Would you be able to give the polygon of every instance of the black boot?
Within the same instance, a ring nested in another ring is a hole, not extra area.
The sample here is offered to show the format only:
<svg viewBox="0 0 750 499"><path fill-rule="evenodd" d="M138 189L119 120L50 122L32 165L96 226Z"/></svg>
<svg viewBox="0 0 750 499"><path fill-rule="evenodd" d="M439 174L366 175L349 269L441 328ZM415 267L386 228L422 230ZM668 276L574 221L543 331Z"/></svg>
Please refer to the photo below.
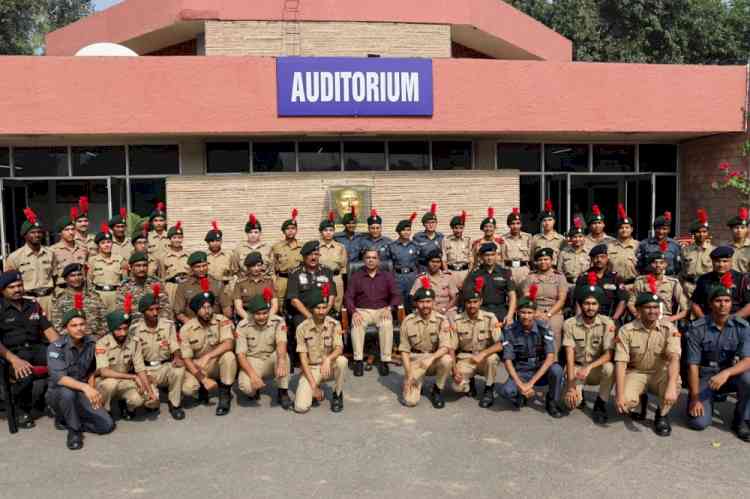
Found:
<svg viewBox="0 0 750 499"><path fill-rule="evenodd" d="M493 405L494 401L494 385L486 385L483 394L479 403L479 407L484 408L489 408Z"/></svg>
<svg viewBox="0 0 750 499"><path fill-rule="evenodd" d="M658 407L655 414L654 423L654 431L657 435L665 437L670 436L672 431L671 426L668 415L662 416L660 407Z"/></svg>
<svg viewBox="0 0 750 499"><path fill-rule="evenodd" d="M282 408L284 410L289 410L294 405L290 398L287 389L278 388L277 395L278 403Z"/></svg>
<svg viewBox="0 0 750 499"><path fill-rule="evenodd" d="M201 405L209 405L209 394L205 387L201 385L199 389L198 396L198 404Z"/></svg>
<svg viewBox="0 0 750 499"><path fill-rule="evenodd" d="M341 412L343 409L343 393L336 394L334 391L331 401L331 411L335 413Z"/></svg>
<svg viewBox="0 0 750 499"><path fill-rule="evenodd" d="M63 418L56 415L55 414L54 423L54 427L58 430L62 431L67 429L67 427Z"/></svg>
<svg viewBox="0 0 750 499"><path fill-rule="evenodd" d="M177 406L173 406L170 401L168 405L169 410L170 414L174 420L182 420L185 418L185 414L183 409L181 407Z"/></svg>
<svg viewBox="0 0 750 499"><path fill-rule="evenodd" d="M118 400L120 410L121 418L126 421L130 421L136 417L135 411L130 411L127 406L126 400Z"/></svg>
<svg viewBox="0 0 750 499"><path fill-rule="evenodd" d="M18 428L25 429L30 429L35 427L35 423L30 413L30 410L19 408L17 410L16 419Z"/></svg>
<svg viewBox="0 0 750 499"><path fill-rule="evenodd" d="M80 450L83 446L83 440L81 432L69 430L67 437L67 446L69 450Z"/></svg>
<svg viewBox="0 0 750 499"><path fill-rule="evenodd" d="M548 414L552 417L556 419L563 417L563 414L558 405L549 395L546 399L546 410Z"/></svg>
<svg viewBox="0 0 750 499"><path fill-rule="evenodd" d="M438 385L433 385L432 389L429 395L433 408L437 409L441 409L445 407L445 402L441 390L436 386Z"/></svg>
<svg viewBox="0 0 750 499"><path fill-rule="evenodd" d="M382 377L388 376L390 371L389 370L389 366L388 362L380 361L377 367L379 375Z"/></svg>
<svg viewBox="0 0 750 499"><path fill-rule="evenodd" d="M216 410L216 416L222 416L227 414L230 412L231 404L231 385L224 385L223 383L219 383L219 399Z"/></svg>
<svg viewBox="0 0 750 499"><path fill-rule="evenodd" d="M641 407L640 412L636 412L632 411L629 414L630 418L636 421L640 421L645 420L647 414L648 402L648 395L644 393L640 395L639 399Z"/></svg>
<svg viewBox="0 0 750 499"><path fill-rule="evenodd" d="M364 364L362 360L356 360L354 361L353 370L353 375L357 377L359 377L363 376L364 372Z"/></svg>
<svg viewBox="0 0 750 499"><path fill-rule="evenodd" d="M594 405L592 417L594 422L597 424L603 425L607 423L608 417L606 406L606 402L601 399L602 398L597 397Z"/></svg>
<svg viewBox="0 0 750 499"><path fill-rule="evenodd" d="M750 428L747 421L741 421L737 424L733 424L732 429L735 433L738 438L746 442L750 442Z"/></svg>
<svg viewBox="0 0 750 499"><path fill-rule="evenodd" d="M519 392L511 401L512 405L513 403L514 408L519 409L527 405L527 399Z"/></svg>
<svg viewBox="0 0 750 499"><path fill-rule="evenodd" d="M476 382L474 377L471 377L469 383L469 396L476 399L477 395Z"/></svg>

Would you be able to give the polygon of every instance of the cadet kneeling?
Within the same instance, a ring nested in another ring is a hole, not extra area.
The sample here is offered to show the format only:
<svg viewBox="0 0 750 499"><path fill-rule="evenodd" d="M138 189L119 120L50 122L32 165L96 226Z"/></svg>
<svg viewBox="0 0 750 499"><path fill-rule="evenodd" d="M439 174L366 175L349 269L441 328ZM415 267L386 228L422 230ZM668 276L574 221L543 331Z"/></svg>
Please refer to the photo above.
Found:
<svg viewBox="0 0 750 499"><path fill-rule="evenodd" d="M451 331L446 317L433 311L435 292L431 287L429 277L423 276L421 280L422 287L415 292L413 299L417 310L407 316L401 324L399 349L404 369L403 397L405 404L410 407L416 406L421 396L422 383L425 376L437 376L430 393L430 399L434 408L443 408L445 404L442 393L453 366Z"/></svg>

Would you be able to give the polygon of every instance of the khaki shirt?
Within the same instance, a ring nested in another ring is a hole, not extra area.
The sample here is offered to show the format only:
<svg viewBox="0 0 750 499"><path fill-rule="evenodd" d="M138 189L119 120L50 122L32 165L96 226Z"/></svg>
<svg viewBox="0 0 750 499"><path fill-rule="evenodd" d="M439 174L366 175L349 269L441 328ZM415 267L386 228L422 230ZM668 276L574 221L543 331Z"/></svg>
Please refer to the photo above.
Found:
<svg viewBox="0 0 750 499"><path fill-rule="evenodd" d="M504 262L508 259L507 254L508 249L506 243L503 238L495 236L492 240L488 240L483 237L474 241L472 244L472 254L475 268L481 265L479 251L482 244L493 242L497 245L497 265L501 267L505 267Z"/></svg>
<svg viewBox="0 0 750 499"><path fill-rule="evenodd" d="M160 279L167 281L181 274L190 274L190 268L187 264L188 254L183 250L176 251L169 247L158 259Z"/></svg>
<svg viewBox="0 0 750 499"><path fill-rule="evenodd" d="M111 333L99 339L96 344L96 366L98 370L108 368L120 373L138 373L143 372L145 368L139 342L134 339L132 335L128 335L121 346Z"/></svg>
<svg viewBox="0 0 750 499"><path fill-rule="evenodd" d="M106 336L109 331L106 322L107 308L98 294L91 289L83 293L83 310L86 316L88 331L96 337ZM64 314L74 307L75 295L77 293L67 288L62 289L61 293L54 297L51 310L51 316L50 320L57 331L59 332L63 331L63 327L62 322ZM136 302L133 307L137 307Z"/></svg>
<svg viewBox="0 0 750 499"><path fill-rule="evenodd" d="M347 267L348 257L346 249L342 244L335 241L326 242L321 239L319 248L320 254L320 264L321 264L331 270L334 274L339 273L346 273ZM343 293L343 290L339 290L339 293Z"/></svg>
<svg viewBox="0 0 750 499"><path fill-rule="evenodd" d="M456 286L454 274L449 271L440 271L432 276L429 272L421 274L417 277L410 291L412 298L418 290L422 288L421 276L428 276L430 283L430 287L434 290L435 294L434 305L436 310L440 310L447 309L451 301L459 292L458 287Z"/></svg>
<svg viewBox="0 0 750 499"><path fill-rule="evenodd" d="M133 247L129 239L126 237L122 242L118 242L116 239L112 238L112 254L122 257L126 262L128 261L133 252Z"/></svg>
<svg viewBox="0 0 750 499"><path fill-rule="evenodd" d="M680 334L672 322L657 320L651 330L647 330L640 320L635 320L620 328L615 343L615 362L627 362L627 368L646 373L651 373L666 367L670 355L681 356Z"/></svg>
<svg viewBox="0 0 750 499"><path fill-rule="evenodd" d="M557 232L553 230L550 234L546 235L542 233L538 233L532 237L530 245L530 256L532 261L537 250L545 248L549 248L553 250L553 262L557 262L558 260L561 249L565 242L565 237Z"/></svg>
<svg viewBox="0 0 750 499"><path fill-rule="evenodd" d="M739 248L735 248L735 252L733 256L732 269L744 273L750 272L750 246L746 245ZM712 270L711 266L708 271Z"/></svg>
<svg viewBox="0 0 750 499"><path fill-rule="evenodd" d="M263 276L256 280L252 277L248 276L237 283L234 288L232 297L232 301L239 299L245 304L249 302L251 298L258 295L262 295L263 289L267 287L271 288L274 292L274 296L276 296L276 291L274 283L272 279Z"/></svg>
<svg viewBox="0 0 750 499"><path fill-rule="evenodd" d="M287 328L283 319L278 316L270 316L265 325L261 326L257 325L253 319L243 320L237 325L236 334L235 353L239 356L243 355L260 360L268 360L276 351L280 343L287 344Z"/></svg>
<svg viewBox="0 0 750 499"><path fill-rule="evenodd" d="M217 253L212 253L211 251L207 251L207 260L209 265L208 270L208 275L213 278L226 284L232 278L231 261L231 254L222 249Z"/></svg>
<svg viewBox="0 0 750 499"><path fill-rule="evenodd" d="M272 246L272 266L275 273L281 273L279 272L290 273L291 272L302 263L301 246L299 242L296 239L289 243L285 240L280 241Z"/></svg>
<svg viewBox="0 0 750 499"><path fill-rule="evenodd" d="M443 315L433 312L425 319L417 311L408 315L401 324L400 335L399 351L409 353L434 353L440 348L445 348L452 349L453 345L452 333L449 326L448 320Z"/></svg>
<svg viewBox="0 0 750 499"><path fill-rule="evenodd" d="M580 274L591 268L590 259L588 255L588 251L581 247L577 250L570 246L566 246L559 254L557 266L557 270L563 273L569 284L574 283Z"/></svg>
<svg viewBox="0 0 750 499"><path fill-rule="evenodd" d="M609 317L598 314L591 325L587 325L581 315L567 319L563 324L562 347L570 347L574 348L575 363L579 365L586 365L595 361L607 352L614 349L615 326L613 321Z"/></svg>
<svg viewBox="0 0 750 499"><path fill-rule="evenodd" d="M340 323L331 317L326 317L322 325L318 326L312 318L307 319L300 324L296 330L297 352L302 353L307 353L308 359L310 365L320 365L325 357L329 355L337 348L343 348L342 329Z"/></svg>
<svg viewBox="0 0 750 499"><path fill-rule="evenodd" d="M657 294L662 301L663 314L670 316L688 309L688 302L687 297L680 282L676 278L669 276L663 276L661 280L657 280ZM649 290L648 285L647 276L639 276L634 283L633 292L629 294L628 304L634 306L638 295ZM678 305L674 310L674 304Z"/></svg>
<svg viewBox="0 0 750 499"><path fill-rule="evenodd" d="M470 269L474 263L474 257L471 244L471 239L467 236L463 236L459 239L452 234L443 238L441 245L443 260L446 265L461 265L468 264Z"/></svg>
<svg viewBox="0 0 750 499"><path fill-rule="evenodd" d="M171 360L174 353L180 351L180 346L174 323L166 319L160 317L154 329L150 328L143 319L139 320L130 327L130 334L140 345L143 360L147 367L156 367L148 365L151 363L163 363Z"/></svg>
<svg viewBox="0 0 750 499"><path fill-rule="evenodd" d="M194 276L190 276L183 282L178 285L174 299L173 309L175 316L183 314L190 318L195 317L195 313L190 309L189 304L192 298L203 291L200 285L200 280ZM222 283L214 278L209 277L209 289L215 295L214 312L218 314L222 314L224 308L231 306L231 297L226 294Z"/></svg>
<svg viewBox="0 0 750 499"><path fill-rule="evenodd" d="M68 246L65 242L61 240L54 244L50 248L55 257L55 266L52 270L53 275L62 281L62 272L67 265L75 263L84 265L88 258L88 250L82 245L74 243L73 247Z"/></svg>
<svg viewBox="0 0 750 499"><path fill-rule="evenodd" d="M522 232L516 237L512 236L510 231L502 236L505 241L507 248L507 259L517 261L528 261L533 260L530 253L532 234Z"/></svg>
<svg viewBox="0 0 750 499"><path fill-rule="evenodd" d="M90 285L103 286L112 286L120 284L123 279L123 273L122 269L125 262L120 257L113 254L108 258L101 254L96 254L89 259L87 280Z"/></svg>
<svg viewBox="0 0 750 499"><path fill-rule="evenodd" d="M133 300L133 307L132 320L135 321L142 317L142 313L138 311L138 304L143 296L152 292L152 286L158 282L162 288L159 297L160 309L159 316L172 320L172 309L163 283L154 277L148 276L143 283L139 284L133 277L128 279L117 289L116 296L117 309L121 309L124 303L124 299L127 293L131 293Z"/></svg>
<svg viewBox="0 0 750 499"><path fill-rule="evenodd" d="M708 243L703 248L694 243L682 248L682 262L681 275L682 279L688 280L695 284L698 278L702 275L713 270L712 261L709 254L716 248L712 244Z"/></svg>
<svg viewBox="0 0 750 499"><path fill-rule="evenodd" d="M98 247L95 241L95 234L87 233L84 237L84 235L76 231L75 236L75 241L82 246L87 249L89 259L94 255L98 253Z"/></svg>
<svg viewBox="0 0 750 499"><path fill-rule="evenodd" d="M180 330L180 348L182 357L187 359L198 358L212 350L221 343L228 340L234 340L234 327L231 320L220 314L215 314L211 319L208 325L204 327L198 319L194 318L188 321Z"/></svg>
<svg viewBox="0 0 750 499"><path fill-rule="evenodd" d="M536 302L541 309L549 309L558 301L560 290L568 291L568 283L563 275L560 271L552 270L544 274L534 271L521 283L519 297L527 295L531 284L538 284L538 290Z"/></svg>
<svg viewBox="0 0 750 499"><path fill-rule="evenodd" d="M169 239L167 236L167 230L164 230L160 235L155 231L150 231L148 235L148 244L147 249L149 254L157 258L166 251L169 246Z"/></svg>
<svg viewBox="0 0 750 499"><path fill-rule="evenodd" d="M48 289L54 286L52 275L53 268L56 266L56 259L54 254L49 248L42 246L36 254L28 245L24 245L9 255L4 264L4 271L16 270L22 274L24 289L28 291L47 288Z"/></svg>
<svg viewBox="0 0 750 499"><path fill-rule="evenodd" d="M638 277L639 273L637 269L637 259L636 254L639 244L637 240L631 238L625 242L616 239L608 243L608 251L609 261L613 271L620 275L624 281L629 281Z"/></svg>
<svg viewBox="0 0 750 499"><path fill-rule="evenodd" d="M494 314L480 310L476 319L470 318L466 312L459 314L452 328L453 333L453 343L455 348L458 353L465 353L476 354L488 348L494 344L502 340L502 326Z"/></svg>
<svg viewBox="0 0 750 499"><path fill-rule="evenodd" d="M263 261L264 274L271 279L274 275L272 257L272 246L268 243L261 241L253 247L246 241L239 244L231 253L231 270L233 274L241 277L246 275L246 269L244 265L244 261L247 255L253 252L257 252L261 254Z"/></svg>
<svg viewBox="0 0 750 499"><path fill-rule="evenodd" d="M591 234L589 234L584 237L583 247L585 250L587 255L595 246L602 244L608 245L616 239L606 234L604 234L598 239L593 238Z"/></svg>

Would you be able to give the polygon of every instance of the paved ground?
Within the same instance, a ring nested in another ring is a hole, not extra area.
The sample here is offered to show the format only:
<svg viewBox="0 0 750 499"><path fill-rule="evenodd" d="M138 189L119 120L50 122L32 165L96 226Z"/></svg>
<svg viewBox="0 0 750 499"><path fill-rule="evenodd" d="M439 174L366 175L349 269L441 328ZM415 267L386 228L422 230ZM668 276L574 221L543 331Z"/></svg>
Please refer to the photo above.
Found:
<svg viewBox="0 0 750 499"><path fill-rule="evenodd" d="M258 406L233 402L232 412L222 419L213 415L214 407L191 408L184 422L173 422L163 404L161 415L154 421L119 422L117 430L109 436L87 436L84 450L72 453L65 448L65 433L54 430L51 419L42 418L35 429L12 436L4 432L6 421L0 421L0 498L147 497L215 498L310 497L340 498L361 497L423 498L448 497L495 497L512 494L523 497L631 497L642 495L653 497L746 497L750 484L750 445L737 440L721 422L700 434L683 427L684 394L671 438L658 438L651 430L652 410L645 426L614 417L607 428L594 427L588 413L578 411L557 422L546 415L540 402L519 412L501 400L490 410L480 409L474 400L449 396L446 409L435 411L426 399L414 410L399 405L396 396L402 375L399 368L381 380L373 370L361 378L348 378L343 414L331 415L327 402L305 415L281 412L265 394ZM731 406L722 403L719 410L731 414Z"/></svg>

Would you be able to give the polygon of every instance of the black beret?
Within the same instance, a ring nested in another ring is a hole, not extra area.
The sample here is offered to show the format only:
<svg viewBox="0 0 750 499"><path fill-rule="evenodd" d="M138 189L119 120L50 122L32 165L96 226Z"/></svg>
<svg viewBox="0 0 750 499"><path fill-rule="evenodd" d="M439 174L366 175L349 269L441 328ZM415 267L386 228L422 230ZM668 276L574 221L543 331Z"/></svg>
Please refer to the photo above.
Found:
<svg viewBox="0 0 750 499"><path fill-rule="evenodd" d="M599 255L604 254L608 254L608 250L607 245L603 244L598 244L591 249L588 255L592 258Z"/></svg>
<svg viewBox="0 0 750 499"><path fill-rule="evenodd" d="M263 259L261 253L256 251L252 251L246 256L244 260L244 265L247 267L251 267L263 263Z"/></svg>
<svg viewBox="0 0 750 499"><path fill-rule="evenodd" d="M554 250L552 248L544 247L546 248L541 248L536 251L534 255L534 260L536 260L542 257L548 257L552 258L554 254Z"/></svg>
<svg viewBox="0 0 750 499"><path fill-rule="evenodd" d="M82 272L84 268L82 264L78 263L71 263L67 265L63 268L62 274L62 278L65 278L70 274L74 272Z"/></svg>
<svg viewBox="0 0 750 499"><path fill-rule="evenodd" d="M17 271L10 271L4 272L0 275L0 289L4 289L13 283L18 281L22 281L22 274Z"/></svg>
<svg viewBox="0 0 750 499"><path fill-rule="evenodd" d="M303 244L301 250L301 254L303 257L308 255L314 252L319 250L320 246L319 241L308 241Z"/></svg>
<svg viewBox="0 0 750 499"><path fill-rule="evenodd" d="M734 254L734 249L729 246L719 246L713 250L710 254L710 258L713 259L732 258Z"/></svg>
<svg viewBox="0 0 750 499"><path fill-rule="evenodd" d="M493 242L487 242L480 245L479 250L479 254L485 254L483 253L493 252L497 251L497 245Z"/></svg>
<svg viewBox="0 0 750 499"><path fill-rule="evenodd" d="M427 254L425 255L425 259L428 261L434 259L442 259L442 252L440 248L434 247L433 248L429 250Z"/></svg>

